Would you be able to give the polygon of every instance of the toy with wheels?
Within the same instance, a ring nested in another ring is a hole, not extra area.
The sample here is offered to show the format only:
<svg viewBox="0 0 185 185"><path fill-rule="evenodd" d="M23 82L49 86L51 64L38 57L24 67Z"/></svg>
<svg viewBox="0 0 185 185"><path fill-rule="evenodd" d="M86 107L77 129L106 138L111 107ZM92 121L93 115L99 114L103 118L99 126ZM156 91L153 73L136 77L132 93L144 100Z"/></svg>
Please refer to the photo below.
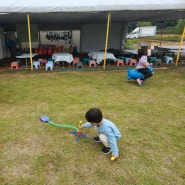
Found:
<svg viewBox="0 0 185 185"><path fill-rule="evenodd" d="M142 78L143 76L144 75L135 69L133 69L129 68L128 71L127 78L128 80L132 79L137 80L138 78ZM154 70L152 66L150 66L150 69L149 67L151 73L154 73Z"/></svg>

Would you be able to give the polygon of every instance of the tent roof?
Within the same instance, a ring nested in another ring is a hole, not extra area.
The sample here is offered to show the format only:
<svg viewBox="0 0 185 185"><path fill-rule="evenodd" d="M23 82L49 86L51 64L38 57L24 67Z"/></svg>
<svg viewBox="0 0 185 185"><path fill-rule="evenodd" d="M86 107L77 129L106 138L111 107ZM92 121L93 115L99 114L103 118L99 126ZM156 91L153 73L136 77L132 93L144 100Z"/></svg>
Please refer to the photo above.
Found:
<svg viewBox="0 0 185 185"><path fill-rule="evenodd" d="M73 0L69 2L70 1L62 0L32 0L28 1L22 0L12 0L10 1L5 1L1 2L0 12L33 12L43 13L44 12L83 12L104 11L112 11L133 10L172 10L176 9L179 10L185 8L185 4L184 0L149 0L151 1L145 0L141 0L137 1L133 0L126 1L120 0L96 0L92 1L82 0Z"/></svg>
<svg viewBox="0 0 185 185"><path fill-rule="evenodd" d="M82 0L74 0L70 1L58 0L32 0L28 1L22 0L15 0L7 1L5 0L1 2L0 11L2 13L9 13L7 14L0 14L0 26L4 27L6 31L16 31L16 24L26 24L27 22L26 14L30 12L30 19L32 24L38 24L39 30L48 30L71 29L80 29L81 24L106 23L107 17L108 12L111 12L111 22L115 23L137 21L157 21L177 19L181 18L185 18L185 0L149 0L151 1L145 0L139 1L131 0L127 1L119 0L96 0L92 1Z"/></svg>

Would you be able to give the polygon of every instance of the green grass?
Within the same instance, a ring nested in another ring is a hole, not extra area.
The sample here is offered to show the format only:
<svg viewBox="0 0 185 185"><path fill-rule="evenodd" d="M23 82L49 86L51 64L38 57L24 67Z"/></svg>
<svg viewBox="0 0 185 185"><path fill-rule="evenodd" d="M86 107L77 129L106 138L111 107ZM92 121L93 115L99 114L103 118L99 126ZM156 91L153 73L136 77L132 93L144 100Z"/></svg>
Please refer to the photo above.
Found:
<svg viewBox="0 0 185 185"><path fill-rule="evenodd" d="M127 39L125 45L125 49L133 49L133 48L137 49L138 47L138 43L143 43L141 42L149 43L153 45L158 46L160 45L160 42L162 42L162 45L169 45L167 46L172 45L172 46L176 45L179 46L182 36L183 35L173 34L162 34L162 38L161 39L161 34L156 34L156 36L146 37L141 37L137 39ZM185 41L185 37L184 40L182 41Z"/></svg>
<svg viewBox="0 0 185 185"><path fill-rule="evenodd" d="M175 34L177 35L173 34L162 34L162 41L165 42L180 42L181 40L182 35L179 35ZM147 40L149 39L147 38L150 38L150 40L161 40L161 34L157 34L156 36L151 37L142 37Z"/></svg>
<svg viewBox="0 0 185 185"><path fill-rule="evenodd" d="M170 68L168 69L156 69L154 76L147 81L143 87L139 87L134 80L126 81L127 70L97 71L86 71L30 72L18 72L12 73L6 72L0 74L0 109L1 115L0 119L1 139L1 176L0 180L2 185L41 185L45 184L60 185L101 185L105 184L116 185L167 185L176 184L181 185L185 184L185 142L185 67ZM122 137L118 143L120 157L116 160L111 162L110 155L101 155L102 144L98 143L94 143L92 139L96 135L94 129L83 129L83 132L90 138L88 140L81 138L77 144L74 136L69 133L70 129L60 127L56 127L46 123L41 122L39 118L42 115L47 115L54 123L64 123L75 126L78 126L80 120L85 121L84 114L90 107L99 107L103 112L105 117L116 123L122 133Z"/></svg>

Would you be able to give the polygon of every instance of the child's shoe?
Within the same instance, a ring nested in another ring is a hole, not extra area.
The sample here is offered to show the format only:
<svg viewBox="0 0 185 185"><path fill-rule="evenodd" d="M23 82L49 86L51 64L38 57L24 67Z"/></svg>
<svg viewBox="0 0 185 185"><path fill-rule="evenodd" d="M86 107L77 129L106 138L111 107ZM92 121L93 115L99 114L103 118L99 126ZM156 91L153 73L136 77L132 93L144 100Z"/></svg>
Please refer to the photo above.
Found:
<svg viewBox="0 0 185 185"><path fill-rule="evenodd" d="M141 87L144 83L144 81L138 78L137 81Z"/></svg>
<svg viewBox="0 0 185 185"><path fill-rule="evenodd" d="M110 154L108 153L112 152L111 148L107 147L104 147L102 150L102 154Z"/></svg>
<svg viewBox="0 0 185 185"><path fill-rule="evenodd" d="M92 139L96 142L101 142L99 138L100 137L95 137Z"/></svg>

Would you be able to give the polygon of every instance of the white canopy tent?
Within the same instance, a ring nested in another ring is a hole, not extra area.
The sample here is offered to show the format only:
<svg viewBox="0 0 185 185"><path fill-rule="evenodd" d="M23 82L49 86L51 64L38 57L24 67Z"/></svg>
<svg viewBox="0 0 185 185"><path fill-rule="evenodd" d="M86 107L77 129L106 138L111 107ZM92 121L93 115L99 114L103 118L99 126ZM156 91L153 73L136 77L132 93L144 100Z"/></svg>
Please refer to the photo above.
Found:
<svg viewBox="0 0 185 185"><path fill-rule="evenodd" d="M105 23L107 16L108 12L112 13L111 14L111 23L119 23L135 21L156 21L177 19L181 18L185 18L185 0L149 0L151 1L145 0L139 1L131 0L127 1L121 0L96 0L92 1L82 0L74 0L70 1L58 0L31 0L27 1L23 0L13 0L9 1L3 0L5 1L1 1L0 9L0 13L10 13L8 14L0 14L0 25L4 27L6 31L11 30L15 30L15 24L27 23L26 15L28 12L31 16L31 24L38 24L40 30L51 30L71 28L76 29L80 29L82 24L99 24Z"/></svg>
<svg viewBox="0 0 185 185"><path fill-rule="evenodd" d="M88 41L89 49L93 49L92 45L96 45L94 39L89 39L92 32L89 31L92 26L94 28L94 32L99 34L99 38L104 36L104 39L100 41L96 39L96 44L102 46L102 42L105 45L106 34L105 35L106 30L107 16L109 12L111 16L110 21L110 32L115 33L114 37L110 34L112 38L108 38L113 41L107 44L116 48L120 48L122 35L126 33L126 23L133 21L158 21L185 18L185 0L149 0L151 1L145 0L139 1L131 0L127 1L119 0L100 0L102 1L96 0L92 1L82 0L71 0L73 1L55 0L52 1L48 0L32 0L28 1L22 0L13 0L9 1L2 1L0 7L0 26L4 28L5 31L16 31L16 24L27 24L30 16L31 24L38 24L38 30L54 30L77 29L82 30L82 49L86 49ZM96 49L102 49L101 47ZM117 26L114 27L115 23ZM102 34L104 31L104 35Z"/></svg>
<svg viewBox="0 0 185 185"><path fill-rule="evenodd" d="M21 12L28 13L26 12L35 13L57 12L82 12L115 11L121 11L126 10L130 11L137 10L183 10L185 4L184 0L149 0L151 1L145 0L139 1L131 0L127 1L119 0L100 0L102 1L96 0L92 1L82 0L71 0L73 1L55 0L51 1L47 0L32 0L28 1L22 0L13 0L9 1L2 1L1 3L0 12L9 13L14 13Z"/></svg>

